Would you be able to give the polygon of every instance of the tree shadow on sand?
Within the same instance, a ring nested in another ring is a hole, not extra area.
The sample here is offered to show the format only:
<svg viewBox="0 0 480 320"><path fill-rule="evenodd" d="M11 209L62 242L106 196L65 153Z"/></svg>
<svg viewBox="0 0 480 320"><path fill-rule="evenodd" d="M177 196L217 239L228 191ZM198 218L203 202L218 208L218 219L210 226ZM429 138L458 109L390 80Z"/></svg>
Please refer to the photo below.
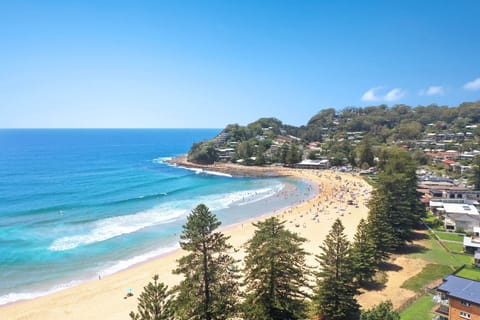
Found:
<svg viewBox="0 0 480 320"><path fill-rule="evenodd" d="M368 291L379 291L385 288L388 278L387 271L399 271L404 268L393 263L387 262L383 262L379 264L377 272L372 280L362 283L361 287Z"/></svg>
<svg viewBox="0 0 480 320"><path fill-rule="evenodd" d="M429 239L429 235L425 233L419 232L412 232L412 236L409 243L406 244L399 248L396 253L398 254L405 255L423 253L427 251L428 250L426 247L419 243L420 241L427 240Z"/></svg>
<svg viewBox="0 0 480 320"><path fill-rule="evenodd" d="M427 248L424 246L419 244L413 243L406 245L401 248L396 252L399 254L406 255L423 253L427 251Z"/></svg>
<svg viewBox="0 0 480 320"><path fill-rule="evenodd" d="M389 271L393 271L397 272L403 269L403 267L390 262L383 262L379 264L379 270L382 271L386 272Z"/></svg>
<svg viewBox="0 0 480 320"><path fill-rule="evenodd" d="M386 284L382 282L375 281L371 280L373 281L369 281L362 284L362 288L366 290L367 291L380 291L386 288Z"/></svg>

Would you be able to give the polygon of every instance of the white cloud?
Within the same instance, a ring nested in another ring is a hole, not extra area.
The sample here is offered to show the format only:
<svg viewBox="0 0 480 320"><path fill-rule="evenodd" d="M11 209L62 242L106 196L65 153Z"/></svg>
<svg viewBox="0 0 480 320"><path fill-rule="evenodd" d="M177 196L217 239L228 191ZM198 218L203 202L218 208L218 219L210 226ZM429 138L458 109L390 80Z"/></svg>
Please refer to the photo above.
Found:
<svg viewBox="0 0 480 320"><path fill-rule="evenodd" d="M376 92L377 90L381 88L378 87L376 88L372 88L367 91L362 95L361 100L364 101L371 102L378 101L382 98L378 96L377 97Z"/></svg>
<svg viewBox="0 0 480 320"><path fill-rule="evenodd" d="M405 91L400 88L395 88L389 91L384 95L378 93L378 91L382 89L382 87L376 87L370 89L363 94L361 98L362 101L371 102L377 102L381 101L390 102L396 101L402 98L406 95L406 91Z"/></svg>
<svg viewBox="0 0 480 320"><path fill-rule="evenodd" d="M420 95L425 95L429 96L438 95L444 95L445 93L445 89L441 86L431 86L426 89L427 90L422 90L420 91Z"/></svg>
<svg viewBox="0 0 480 320"><path fill-rule="evenodd" d="M399 88L395 88L391 90L382 98L386 101L389 102L396 101L404 97L406 93L405 91Z"/></svg>
<svg viewBox="0 0 480 320"><path fill-rule="evenodd" d="M468 82L464 85L464 89L473 91L478 90L480 89L480 78L476 78L475 80Z"/></svg>

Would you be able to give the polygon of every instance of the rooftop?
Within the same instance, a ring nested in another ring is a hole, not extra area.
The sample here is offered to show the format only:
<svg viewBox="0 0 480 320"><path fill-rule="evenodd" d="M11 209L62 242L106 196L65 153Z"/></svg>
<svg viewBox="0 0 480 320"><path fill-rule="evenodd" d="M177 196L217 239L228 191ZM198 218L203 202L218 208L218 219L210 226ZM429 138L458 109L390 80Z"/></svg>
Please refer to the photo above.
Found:
<svg viewBox="0 0 480 320"><path fill-rule="evenodd" d="M469 204L461 203L443 203L443 209L444 207L446 213L448 214L457 213L473 215L479 215L478 211L475 206Z"/></svg>
<svg viewBox="0 0 480 320"><path fill-rule="evenodd" d="M463 245L466 247L479 248L480 250L480 242L475 241L472 237L464 237L463 241ZM476 259L476 256L475 257Z"/></svg>
<svg viewBox="0 0 480 320"><path fill-rule="evenodd" d="M438 290L447 293L448 296L453 297L464 300L480 305L480 282L460 277L454 275L450 275L445 278L443 283L438 288Z"/></svg>
<svg viewBox="0 0 480 320"><path fill-rule="evenodd" d="M478 215L473 215L461 213L449 213L451 214L447 214L446 218L447 222L455 221L459 221L475 223L480 223L480 216Z"/></svg>
<svg viewBox="0 0 480 320"><path fill-rule="evenodd" d="M321 165L328 164L329 160L325 159L321 160L316 160L306 159L297 164L302 165Z"/></svg>

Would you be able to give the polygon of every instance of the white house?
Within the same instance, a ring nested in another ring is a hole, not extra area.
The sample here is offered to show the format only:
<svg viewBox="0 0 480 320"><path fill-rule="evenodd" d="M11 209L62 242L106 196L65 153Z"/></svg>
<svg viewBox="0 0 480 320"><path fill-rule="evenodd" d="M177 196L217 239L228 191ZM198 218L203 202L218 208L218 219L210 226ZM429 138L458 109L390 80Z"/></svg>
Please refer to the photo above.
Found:
<svg viewBox="0 0 480 320"><path fill-rule="evenodd" d="M480 227L480 215L477 209L474 205L470 204L463 203L443 203L442 210L444 214L445 218L445 229L448 231L455 231L462 230L466 232L472 232L475 227Z"/></svg>
<svg viewBox="0 0 480 320"><path fill-rule="evenodd" d="M464 237L463 244L466 252L474 253L474 263L476 266L480 266L480 227L474 227L473 230L473 236L470 237L466 236Z"/></svg>
<svg viewBox="0 0 480 320"><path fill-rule="evenodd" d="M295 166L296 168L309 169L328 169L330 165L330 164L328 159L318 160L305 159L299 163L298 162Z"/></svg>

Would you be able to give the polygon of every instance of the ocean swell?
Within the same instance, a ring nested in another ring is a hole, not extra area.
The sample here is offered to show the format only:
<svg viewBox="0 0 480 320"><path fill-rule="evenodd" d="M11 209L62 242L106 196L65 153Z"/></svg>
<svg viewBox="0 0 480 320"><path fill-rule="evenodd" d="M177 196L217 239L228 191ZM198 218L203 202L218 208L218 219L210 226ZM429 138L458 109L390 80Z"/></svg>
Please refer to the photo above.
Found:
<svg viewBox="0 0 480 320"><path fill-rule="evenodd" d="M165 203L151 209L134 214L112 217L91 222L86 223L83 227L89 231L85 233L65 236L55 240L51 244L48 248L51 251L64 251L74 249L78 247L104 241L116 237L132 233L148 227L175 221L184 216L198 203L204 203L213 211L228 208L234 205L241 206L265 199L274 195L282 190L283 184L279 183L270 187L241 191L202 196L192 199L176 201L175 203Z"/></svg>
<svg viewBox="0 0 480 320"><path fill-rule="evenodd" d="M162 223L167 223L173 221L186 214L186 210L177 210L163 211L159 207L135 214L108 218L94 222L91 226L86 226L92 230L88 233L63 237L54 241L48 248L51 251L61 251L70 250L82 245L86 245L107 240L119 236L135 232L144 228Z"/></svg>

